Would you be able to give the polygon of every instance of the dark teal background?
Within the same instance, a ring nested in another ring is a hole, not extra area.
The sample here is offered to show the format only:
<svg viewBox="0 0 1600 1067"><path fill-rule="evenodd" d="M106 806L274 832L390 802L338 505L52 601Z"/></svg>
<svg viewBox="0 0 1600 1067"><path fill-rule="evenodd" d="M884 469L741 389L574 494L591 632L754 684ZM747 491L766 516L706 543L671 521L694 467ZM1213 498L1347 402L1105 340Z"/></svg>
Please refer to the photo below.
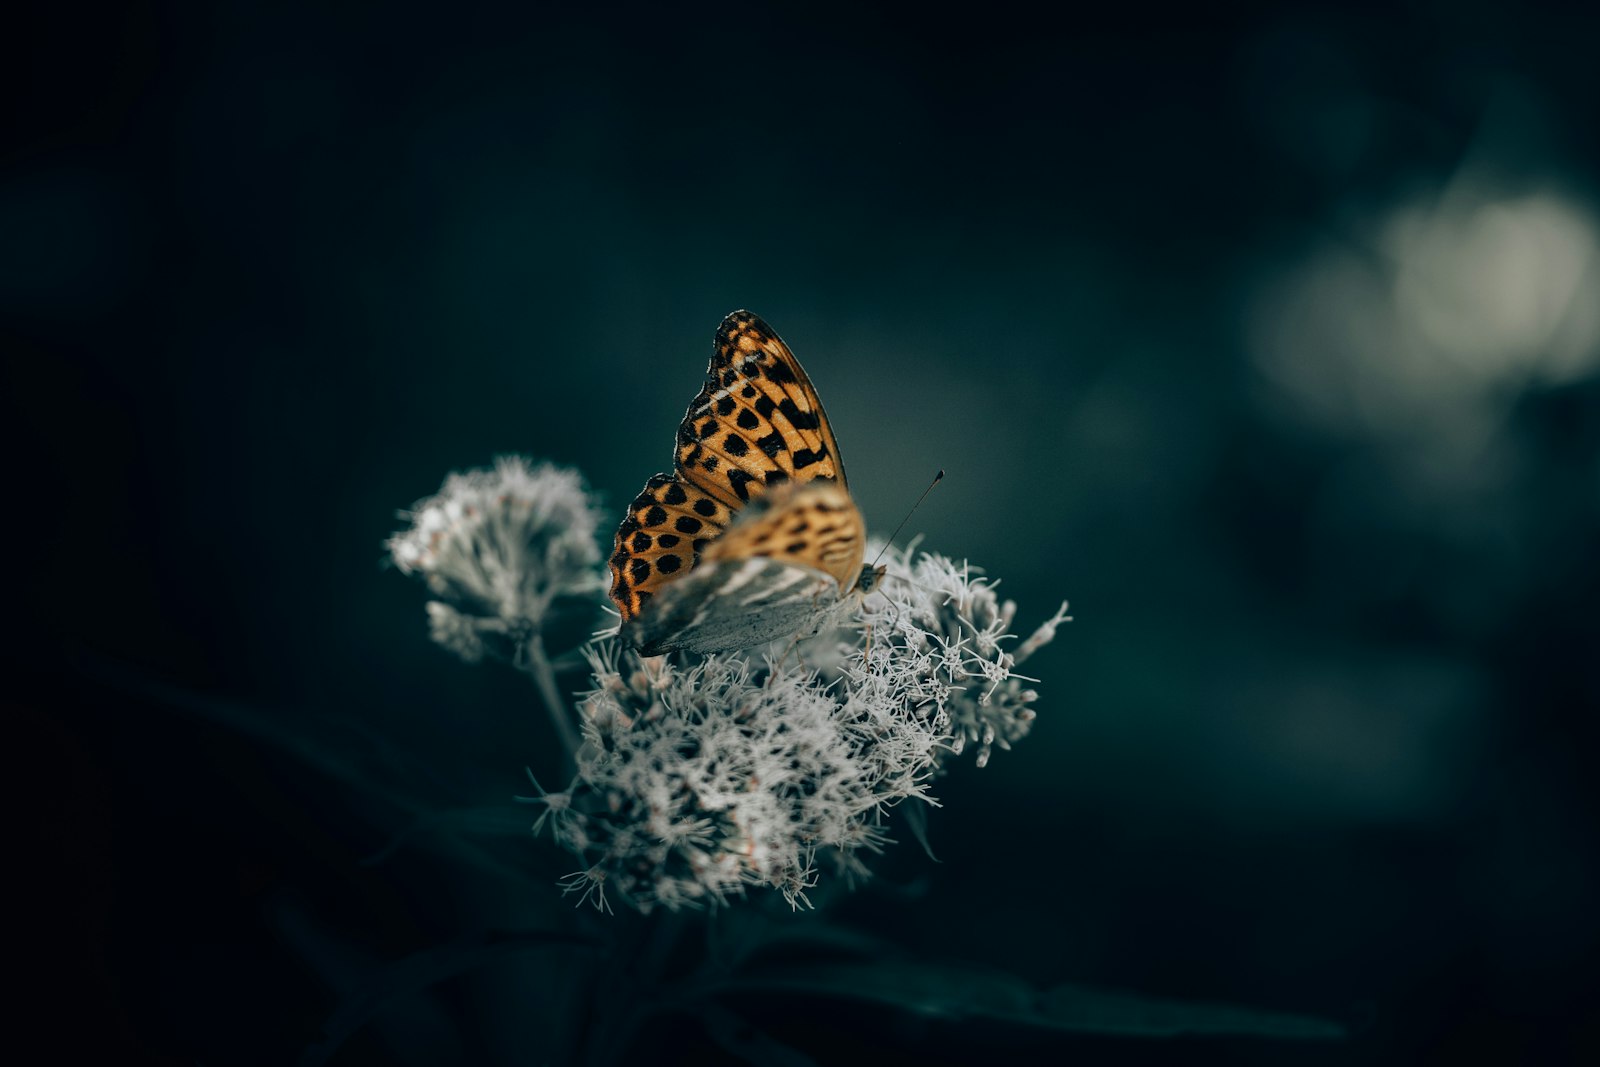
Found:
<svg viewBox="0 0 1600 1067"><path fill-rule="evenodd" d="M527 883L411 853L361 867L398 823L396 794L425 809L496 804L557 772L550 739L522 679L494 667L467 668L427 643L421 591L379 563L398 508L434 491L445 474L514 451L581 467L613 515L662 466L723 314L755 309L795 348L825 399L869 526L886 534L940 466L948 475L911 522L929 548L973 560L1017 600L1023 633L1068 598L1076 620L1028 666L1042 692L1034 735L980 772L963 765L939 785L931 863L907 842L884 862L885 884L917 891L850 900L847 914L924 956L1176 997L1245 1003L1360 1023L1345 1048L1125 1044L900 1028L869 1016L840 1022L821 1047L959 1063L982 1050L1138 1062L1145 1054L1245 1062L1562 1062L1589 1047L1598 868L1591 803L1600 489L1600 380L1591 339L1562 376L1509 371L1461 394L1467 365L1388 404L1380 342L1340 349L1336 332L1378 338L1359 284L1312 290L1311 310L1274 335L1287 351L1358 356L1299 393L1262 362L1263 308L1324 254L1386 276L1385 213L1445 202L1466 176L1491 198L1556 197L1593 226L1596 203L1594 22L1506 3L1107 11L1046 24L1001 8L577 9L138 4L40 11L4 44L8 131L0 180L0 298L13 477L7 521L18 669L8 758L16 883L26 886L33 1025L66 1049L186 1063L285 1063L361 971L485 922L482 899L544 895L569 862L540 845ZM510 1023L538 990L465 984L444 1001L475 1062L537 1062L538 1039ZM353 1046L349 1062L429 1062L427 1034ZM376 774L394 793L367 796L344 774ZM1593 260L1574 300L1595 304Z"/></svg>

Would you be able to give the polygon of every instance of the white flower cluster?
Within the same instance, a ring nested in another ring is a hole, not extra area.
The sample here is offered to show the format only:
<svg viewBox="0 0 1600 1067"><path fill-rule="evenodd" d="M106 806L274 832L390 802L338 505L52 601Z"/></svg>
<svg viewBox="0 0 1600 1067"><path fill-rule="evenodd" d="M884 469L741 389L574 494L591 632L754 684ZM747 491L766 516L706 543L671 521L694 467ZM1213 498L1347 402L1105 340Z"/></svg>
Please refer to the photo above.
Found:
<svg viewBox="0 0 1600 1067"><path fill-rule="evenodd" d="M537 625L558 597L588 595L603 586L595 537L600 517L577 471L509 455L498 459L493 469L449 474L438 494L419 502L406 514L412 525L391 537L385 546L401 571L421 576L436 599L426 605L433 639L471 663L483 658L486 635L514 634Z"/></svg>
<svg viewBox="0 0 1600 1067"><path fill-rule="evenodd" d="M934 803L928 788L946 760L973 748L979 766L1030 731L1036 694L1016 668L1066 621L1065 605L1028 638L1009 648L1015 604L998 599L992 583L945 557L907 549L889 554L873 593L843 598L816 638L709 656L642 657L610 639L588 647L594 685L580 700L581 743L542 643L541 626L558 597L594 595L603 585L595 540L599 516L578 472L507 456L491 469L450 475L437 495L415 505L409 526L386 545L400 570L423 578L435 599L427 604L433 639L470 662L499 651L531 674L577 772L566 790L537 797L557 840L585 864L564 886L608 909L607 891L641 910L719 905L753 887L775 888L795 907L806 905L822 864L849 878L868 874L863 855L882 849L888 810L907 800Z"/></svg>
<svg viewBox="0 0 1600 1067"><path fill-rule="evenodd" d="M570 789L541 797L557 840L589 864L566 884L604 908L608 889L638 908L716 905L752 886L778 889L793 906L805 905L821 859L848 875L866 875L861 850L877 851L888 839L883 824L888 809L908 798L934 803L927 789L942 759L976 743L979 762L1028 732L1035 694L1011 668L1054 635L1060 612L1012 654L1001 649L1015 606L998 602L992 586L943 557L924 553L911 565L909 550L890 558L885 579L841 629L787 652L781 642L764 651L703 657L640 657L607 642L590 655L597 686L582 699L586 742Z"/></svg>

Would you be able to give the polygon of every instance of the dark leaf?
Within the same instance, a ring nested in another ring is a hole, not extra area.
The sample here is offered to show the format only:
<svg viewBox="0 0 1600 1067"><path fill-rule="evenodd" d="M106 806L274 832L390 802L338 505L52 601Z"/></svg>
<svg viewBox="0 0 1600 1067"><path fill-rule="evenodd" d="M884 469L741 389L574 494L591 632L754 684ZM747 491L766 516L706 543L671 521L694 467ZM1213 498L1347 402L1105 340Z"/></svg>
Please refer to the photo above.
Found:
<svg viewBox="0 0 1600 1067"><path fill-rule="evenodd" d="M818 920L816 916L802 916L804 921L796 922L793 915L772 916L753 909L725 909L711 918L709 953L713 964L725 971L738 969L759 958L762 962L789 960L810 962L825 958L854 957L881 957L891 948L883 940L861 931Z"/></svg>
<svg viewBox="0 0 1600 1067"><path fill-rule="evenodd" d="M713 1002L705 1002L696 1009L708 1034L720 1048L748 1063L762 1067L816 1067L816 1061L803 1053L770 1037L727 1008Z"/></svg>
<svg viewBox="0 0 1600 1067"><path fill-rule="evenodd" d="M300 1057L300 1067L315 1067L324 1063L371 1018L398 998L417 993L436 983L462 974L510 952L562 946L597 946L597 942L580 935L556 931L529 931L517 933L485 933L465 937L435 949L426 950L401 960L390 967L368 988L339 1007L322 1027L319 1038L306 1048Z"/></svg>
<svg viewBox="0 0 1600 1067"><path fill-rule="evenodd" d="M375 853L361 859L363 866L380 865L416 835L429 832L441 832L457 835L490 836L518 836L533 840L532 826L539 813L530 814L526 808L509 804L444 810L416 818Z"/></svg>
<svg viewBox="0 0 1600 1067"><path fill-rule="evenodd" d="M713 989L700 990L701 995L767 993L848 999L885 1005L916 1014L953 1020L976 1018L1085 1034L1166 1037L1181 1035L1221 1035L1308 1039L1338 1039L1346 1035L1346 1028L1324 1019L1220 1004L1189 1002L1065 985L1042 991L1016 976L976 969L907 963L835 963L764 970Z"/></svg>
<svg viewBox="0 0 1600 1067"><path fill-rule="evenodd" d="M1064 985L1048 989L1039 997L1038 1014L1052 1027L1095 1033L1123 1033L1136 1036L1239 1035L1296 1039L1340 1039L1348 1035L1345 1027L1326 1019L1215 1003L1174 1000L1080 986Z"/></svg>

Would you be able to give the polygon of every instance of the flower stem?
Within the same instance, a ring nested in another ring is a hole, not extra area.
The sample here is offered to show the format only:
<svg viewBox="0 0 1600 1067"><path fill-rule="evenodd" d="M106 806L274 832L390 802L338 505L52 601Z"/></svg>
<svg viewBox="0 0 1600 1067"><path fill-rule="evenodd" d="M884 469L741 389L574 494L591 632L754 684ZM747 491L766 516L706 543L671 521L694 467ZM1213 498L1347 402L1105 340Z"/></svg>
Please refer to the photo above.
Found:
<svg viewBox="0 0 1600 1067"><path fill-rule="evenodd" d="M528 641L526 649L528 671L538 689L554 727L567 753L569 765L575 765L581 740L573 722L573 717L570 708L558 689L554 673L544 647L541 634L535 631Z"/></svg>

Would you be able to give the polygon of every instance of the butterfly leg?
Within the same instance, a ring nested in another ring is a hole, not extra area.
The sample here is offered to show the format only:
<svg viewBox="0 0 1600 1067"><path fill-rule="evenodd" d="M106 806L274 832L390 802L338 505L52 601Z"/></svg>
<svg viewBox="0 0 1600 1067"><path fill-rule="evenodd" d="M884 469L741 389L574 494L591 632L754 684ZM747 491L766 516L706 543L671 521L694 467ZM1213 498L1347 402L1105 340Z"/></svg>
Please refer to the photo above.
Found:
<svg viewBox="0 0 1600 1067"><path fill-rule="evenodd" d="M783 668L786 663L788 658L798 647L802 639L802 634L796 633L789 642L782 656L778 662L774 675Z"/></svg>

